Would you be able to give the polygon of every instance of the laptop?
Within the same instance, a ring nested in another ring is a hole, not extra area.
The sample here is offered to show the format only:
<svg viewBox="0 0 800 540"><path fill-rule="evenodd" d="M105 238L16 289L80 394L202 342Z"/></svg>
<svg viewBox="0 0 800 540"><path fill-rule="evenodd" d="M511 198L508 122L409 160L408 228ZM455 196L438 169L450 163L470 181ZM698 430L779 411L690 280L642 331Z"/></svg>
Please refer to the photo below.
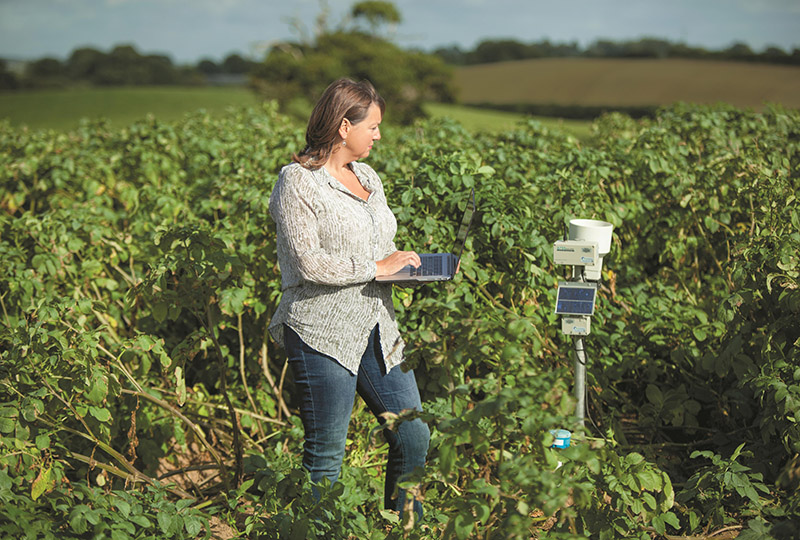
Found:
<svg viewBox="0 0 800 540"><path fill-rule="evenodd" d="M422 264L416 268L408 265L392 275L377 277L375 281L386 282L423 282L446 281L450 280L455 276L476 208L474 190L473 188L459 227L454 247L452 253L431 253L419 254Z"/></svg>

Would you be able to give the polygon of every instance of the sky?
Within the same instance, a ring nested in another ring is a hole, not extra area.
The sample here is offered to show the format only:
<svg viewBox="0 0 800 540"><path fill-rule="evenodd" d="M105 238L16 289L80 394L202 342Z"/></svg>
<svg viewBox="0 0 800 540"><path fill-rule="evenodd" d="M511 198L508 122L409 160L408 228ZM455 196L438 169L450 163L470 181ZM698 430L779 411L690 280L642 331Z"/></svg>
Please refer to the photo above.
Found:
<svg viewBox="0 0 800 540"><path fill-rule="evenodd" d="M736 42L747 43L756 53L773 44L789 52L800 47L800 0L394 0L403 21L386 36L401 46L426 50L455 45L468 51L485 39L513 39L527 44L547 39L555 43L577 43L583 48L599 39L619 41L653 37L718 51ZM78 47L91 47L108 52L117 44L133 45L141 54L165 54L178 64L195 63L204 57L218 62L233 53L260 61L271 43L313 35L317 17L326 5L331 26L342 22L356 0L0 0L0 58L25 60L49 57L65 59Z"/></svg>

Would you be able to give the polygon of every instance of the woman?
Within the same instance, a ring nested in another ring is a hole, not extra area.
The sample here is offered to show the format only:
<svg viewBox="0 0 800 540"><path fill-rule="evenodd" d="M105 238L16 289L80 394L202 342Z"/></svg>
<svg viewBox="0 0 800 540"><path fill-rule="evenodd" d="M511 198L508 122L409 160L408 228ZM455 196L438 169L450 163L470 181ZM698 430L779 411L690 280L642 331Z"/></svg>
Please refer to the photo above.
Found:
<svg viewBox="0 0 800 540"><path fill-rule="evenodd" d="M408 264L420 266L419 256L413 251L397 251L393 239L398 225L387 204L381 180L372 168L358 161L368 156L375 141L380 140L380 125L386 105L370 83L341 79L328 86L314 107L307 126L306 148L282 169L270 198L270 213L277 225L277 249L282 281L282 298L270 324L271 335L285 348L300 396L300 411L305 433L303 464L314 483L326 478L333 484L339 477L355 394L359 394L381 423L383 413L422 408L413 371L401 369L404 345L395 320L390 285L375 282L377 276L392 274ZM386 508L402 512L406 494L396 486L403 476L424 465L430 435L428 427L419 419L401 423L397 431L384 430L389 445L384 502ZM421 504L414 500L415 513L421 515Z"/></svg>

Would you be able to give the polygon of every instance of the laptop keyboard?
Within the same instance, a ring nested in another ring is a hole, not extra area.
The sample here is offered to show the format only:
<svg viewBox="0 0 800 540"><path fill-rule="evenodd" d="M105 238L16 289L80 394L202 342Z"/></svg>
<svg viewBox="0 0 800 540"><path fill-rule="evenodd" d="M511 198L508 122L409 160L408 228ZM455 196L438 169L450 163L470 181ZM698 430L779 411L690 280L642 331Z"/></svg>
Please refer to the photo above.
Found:
<svg viewBox="0 0 800 540"><path fill-rule="evenodd" d="M437 256L433 257L422 257L421 262L421 266L417 268L411 268L411 276L421 276L442 275L442 263L443 257Z"/></svg>

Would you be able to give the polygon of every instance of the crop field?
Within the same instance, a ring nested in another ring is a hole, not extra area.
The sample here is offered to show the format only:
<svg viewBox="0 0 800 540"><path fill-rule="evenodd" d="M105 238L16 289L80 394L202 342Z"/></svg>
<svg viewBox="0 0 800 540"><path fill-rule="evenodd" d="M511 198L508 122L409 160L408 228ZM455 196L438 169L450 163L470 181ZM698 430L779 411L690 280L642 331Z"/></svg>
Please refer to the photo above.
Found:
<svg viewBox="0 0 800 540"><path fill-rule="evenodd" d="M677 59L651 60L569 58L565 59L548 58L505 62L462 67L456 70L455 82L460 91L459 98L462 103L521 104L549 104L591 106L619 106L632 107L668 105L679 101L704 104L724 103L761 110L765 102L778 103L790 108L800 108L800 71L797 67L747 63Z"/></svg>
<svg viewBox="0 0 800 540"><path fill-rule="evenodd" d="M394 306L424 408L377 420L360 399L355 405L341 479L315 496L302 465L302 427L295 388L284 353L265 331L282 293L276 251L276 227L267 209L277 172L304 143L304 126L268 104L216 114L197 112L169 121L149 117L119 128L90 122L69 131L23 129L0 121L0 538L56 540L168 538L430 540L505 539L793 539L800 522L800 112L774 105L760 112L721 105L676 104L640 120L612 113L593 122L586 142L529 119L497 132L474 131L443 117L388 129L367 160L383 179L387 199L397 218L397 248L431 252L452 247L467 192L474 187L478 208L456 280L392 292ZM597 307L585 340L586 394L574 395L574 344L554 312L556 289L569 270L553 263L553 245L573 217L608 220L615 235L598 284ZM426 466L403 484L424 501L423 526L383 509L386 431L417 415L432 429ZM554 449L551 429L570 429L572 445ZM579 396L587 402L585 425L574 416Z"/></svg>

